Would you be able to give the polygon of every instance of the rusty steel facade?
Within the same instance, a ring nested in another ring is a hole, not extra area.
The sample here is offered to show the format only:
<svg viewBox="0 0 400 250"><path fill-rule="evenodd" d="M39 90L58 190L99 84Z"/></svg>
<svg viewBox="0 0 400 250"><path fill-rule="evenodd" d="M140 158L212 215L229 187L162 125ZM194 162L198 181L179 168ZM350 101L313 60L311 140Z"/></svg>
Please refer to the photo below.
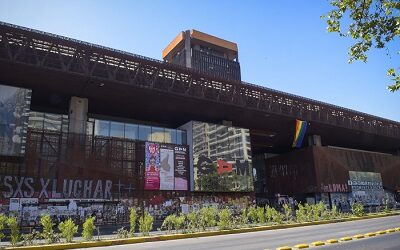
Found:
<svg viewBox="0 0 400 250"><path fill-rule="evenodd" d="M0 27L0 61L11 64L28 66L50 71L66 73L72 76L82 76L88 79L101 80L129 85L137 88L148 89L162 93L225 104L284 117L296 118L342 128L393 138L400 138L400 124L397 122L302 97L243 82L226 80L194 70L133 54L60 36L16 26L1 22Z"/></svg>
<svg viewBox="0 0 400 250"><path fill-rule="evenodd" d="M340 148L313 146L295 151L290 153L267 159L264 162L266 170L266 193L272 197L275 193L280 193L289 195L302 194L310 194L326 192L351 192L350 187L348 187L349 175L349 171L380 173L382 177L383 189L395 192L400 189L400 156L371 152L352 150Z"/></svg>

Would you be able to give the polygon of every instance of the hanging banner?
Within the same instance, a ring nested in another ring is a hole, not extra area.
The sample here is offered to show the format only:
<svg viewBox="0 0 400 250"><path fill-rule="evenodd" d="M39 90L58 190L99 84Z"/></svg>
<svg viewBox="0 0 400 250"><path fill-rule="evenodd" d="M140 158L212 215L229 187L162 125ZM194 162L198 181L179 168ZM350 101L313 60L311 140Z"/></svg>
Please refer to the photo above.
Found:
<svg viewBox="0 0 400 250"><path fill-rule="evenodd" d="M174 188L174 150L172 145L161 144L160 147L160 190L173 190Z"/></svg>
<svg viewBox="0 0 400 250"><path fill-rule="evenodd" d="M145 145L145 172L144 181L145 179L144 188L146 190L159 190L160 188L160 151L159 144L157 143L146 142Z"/></svg>
<svg viewBox="0 0 400 250"><path fill-rule="evenodd" d="M31 90L25 89L2 85L0 85L0 155L9 155L14 156L19 155L23 155L25 151L26 132L30 106Z"/></svg>
<svg viewBox="0 0 400 250"><path fill-rule="evenodd" d="M307 122L305 121L297 120L296 118L296 123L295 134L293 142L292 147L300 148L307 129Z"/></svg>
<svg viewBox="0 0 400 250"><path fill-rule="evenodd" d="M176 146L175 149L175 190L188 190L188 186L187 167L187 162L188 158L187 153L187 148L182 146Z"/></svg>

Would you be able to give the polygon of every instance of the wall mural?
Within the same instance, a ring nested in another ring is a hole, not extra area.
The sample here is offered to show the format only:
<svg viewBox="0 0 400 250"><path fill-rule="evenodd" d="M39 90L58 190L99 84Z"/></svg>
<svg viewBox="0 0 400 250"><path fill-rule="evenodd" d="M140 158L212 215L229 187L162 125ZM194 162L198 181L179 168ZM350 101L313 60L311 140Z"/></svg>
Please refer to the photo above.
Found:
<svg viewBox="0 0 400 250"><path fill-rule="evenodd" d="M10 156L20 155L25 153L25 141L28 117L29 117L29 112L31 91L26 89L19 88L2 85L0 85L0 155L12 155Z"/></svg>
<svg viewBox="0 0 400 250"><path fill-rule="evenodd" d="M249 130L245 129L213 124L198 122L193 122L193 140L194 186L194 191L211 191L224 192L241 191L254 191L252 172L251 150Z"/></svg>

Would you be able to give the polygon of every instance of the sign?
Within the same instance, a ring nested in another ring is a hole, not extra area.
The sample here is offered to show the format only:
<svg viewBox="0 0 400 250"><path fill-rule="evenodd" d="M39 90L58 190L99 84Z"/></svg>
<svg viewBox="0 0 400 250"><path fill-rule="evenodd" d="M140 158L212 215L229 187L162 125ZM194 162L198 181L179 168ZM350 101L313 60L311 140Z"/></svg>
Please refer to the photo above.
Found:
<svg viewBox="0 0 400 250"><path fill-rule="evenodd" d="M160 152L160 190L174 190L174 149L172 145L161 144L160 147L161 147Z"/></svg>
<svg viewBox="0 0 400 250"><path fill-rule="evenodd" d="M175 146L174 149L174 162L175 166L174 175L174 182L175 190L188 190L188 178L187 173L188 175L187 166L187 159L188 161L187 152L187 148L183 146Z"/></svg>
<svg viewBox="0 0 400 250"><path fill-rule="evenodd" d="M145 179L144 188L146 190L159 190L160 188L160 148L158 143L146 142L145 145L145 172L144 181Z"/></svg>

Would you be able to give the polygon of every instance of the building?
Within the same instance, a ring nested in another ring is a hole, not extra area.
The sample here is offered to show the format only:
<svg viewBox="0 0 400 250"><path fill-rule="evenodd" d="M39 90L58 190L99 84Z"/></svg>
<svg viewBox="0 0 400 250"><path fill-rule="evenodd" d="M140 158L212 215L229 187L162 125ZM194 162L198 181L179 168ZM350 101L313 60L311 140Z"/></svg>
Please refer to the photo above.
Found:
<svg viewBox="0 0 400 250"><path fill-rule="evenodd" d="M238 211L256 200L260 203L275 201L277 197L294 197L300 201L345 204L358 200L368 205L381 204L384 199L395 200L400 189L400 124L397 122L247 83L240 80L237 45L197 31L182 32L164 51L162 61L5 23L0 23L0 179L2 211L19 215L23 224L35 224L40 213L46 212L60 216L71 216L81 219L95 213L99 223L119 223L127 220L127 207L134 206L150 211L158 220L175 211L187 212L203 205L228 205ZM292 148L297 120L306 122L308 128L303 130L305 140L298 141L298 147ZM218 69L215 65L226 65Z"/></svg>

